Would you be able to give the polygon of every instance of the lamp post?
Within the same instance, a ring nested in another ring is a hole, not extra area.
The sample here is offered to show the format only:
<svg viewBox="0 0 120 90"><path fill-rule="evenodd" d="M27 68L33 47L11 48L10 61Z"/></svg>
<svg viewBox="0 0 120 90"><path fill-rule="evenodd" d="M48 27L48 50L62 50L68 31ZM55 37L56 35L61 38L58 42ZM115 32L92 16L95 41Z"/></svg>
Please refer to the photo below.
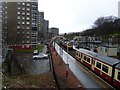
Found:
<svg viewBox="0 0 120 90"><path fill-rule="evenodd" d="M68 42L67 45L67 59L66 70L66 78L68 78L68 75L69 71L68 73L69 68L68 59Z"/></svg>

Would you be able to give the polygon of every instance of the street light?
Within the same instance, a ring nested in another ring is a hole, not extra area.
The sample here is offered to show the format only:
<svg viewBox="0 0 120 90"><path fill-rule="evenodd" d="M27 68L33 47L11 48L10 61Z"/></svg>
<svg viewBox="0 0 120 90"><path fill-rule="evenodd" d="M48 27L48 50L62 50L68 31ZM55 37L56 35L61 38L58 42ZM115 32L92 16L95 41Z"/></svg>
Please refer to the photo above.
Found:
<svg viewBox="0 0 120 90"><path fill-rule="evenodd" d="M67 44L67 59L66 70L66 78L68 78L68 72L69 68L68 59L68 41Z"/></svg>

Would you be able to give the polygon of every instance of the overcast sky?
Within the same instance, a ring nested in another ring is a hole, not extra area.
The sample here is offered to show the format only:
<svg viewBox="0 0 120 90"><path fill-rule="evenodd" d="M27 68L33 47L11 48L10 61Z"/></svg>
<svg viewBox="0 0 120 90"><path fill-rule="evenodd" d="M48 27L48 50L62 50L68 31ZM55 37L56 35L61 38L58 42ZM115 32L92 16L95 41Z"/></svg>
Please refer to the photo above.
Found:
<svg viewBox="0 0 120 90"><path fill-rule="evenodd" d="M61 33L76 32L82 31L91 27L96 19L101 16L109 16L111 15L118 16L118 3L120 0L38 0L39 4L38 5L39 11L43 11L46 20L49 20L49 27L55 27L59 28L59 32Z"/></svg>

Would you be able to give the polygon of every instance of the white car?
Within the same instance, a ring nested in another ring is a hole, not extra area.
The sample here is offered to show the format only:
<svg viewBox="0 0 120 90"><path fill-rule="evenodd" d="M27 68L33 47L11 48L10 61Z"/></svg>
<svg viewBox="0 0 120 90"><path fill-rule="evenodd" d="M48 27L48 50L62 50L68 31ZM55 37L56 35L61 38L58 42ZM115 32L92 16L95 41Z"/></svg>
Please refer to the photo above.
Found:
<svg viewBox="0 0 120 90"><path fill-rule="evenodd" d="M35 60L40 59L47 59L48 57L48 55L43 53L41 53L37 55L33 55L33 59L37 59Z"/></svg>
<svg viewBox="0 0 120 90"><path fill-rule="evenodd" d="M33 55L38 55L39 54L38 50L34 50Z"/></svg>

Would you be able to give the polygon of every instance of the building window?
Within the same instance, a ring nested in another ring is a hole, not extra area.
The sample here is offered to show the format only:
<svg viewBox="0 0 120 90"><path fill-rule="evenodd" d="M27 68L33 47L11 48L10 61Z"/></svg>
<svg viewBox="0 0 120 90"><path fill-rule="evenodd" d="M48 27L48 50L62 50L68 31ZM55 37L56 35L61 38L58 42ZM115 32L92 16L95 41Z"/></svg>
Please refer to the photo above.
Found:
<svg viewBox="0 0 120 90"><path fill-rule="evenodd" d="M17 32L17 34L20 34L20 32Z"/></svg>
<svg viewBox="0 0 120 90"><path fill-rule="evenodd" d="M31 18L27 17L26 19L29 20Z"/></svg>
<svg viewBox="0 0 120 90"><path fill-rule="evenodd" d="M26 24L30 24L30 22L26 22Z"/></svg>
<svg viewBox="0 0 120 90"><path fill-rule="evenodd" d="M22 29L24 29L24 26L22 26Z"/></svg>
<svg viewBox="0 0 120 90"><path fill-rule="evenodd" d="M21 33L24 34L24 31Z"/></svg>
<svg viewBox="0 0 120 90"><path fill-rule="evenodd" d="M30 6L29 2L28 4L27 2L27 6Z"/></svg>
<svg viewBox="0 0 120 90"><path fill-rule="evenodd" d="M36 24L32 22L33 27L34 25Z"/></svg>
<svg viewBox="0 0 120 90"><path fill-rule="evenodd" d="M20 14L19 10L18 13L19 14Z"/></svg>
<svg viewBox="0 0 120 90"><path fill-rule="evenodd" d="M26 34L30 34L30 32L26 32Z"/></svg>
<svg viewBox="0 0 120 90"><path fill-rule="evenodd" d="M101 69L101 63L97 62L96 67L99 67L97 68Z"/></svg>
<svg viewBox="0 0 120 90"><path fill-rule="evenodd" d="M22 22L22 24L25 24L25 22Z"/></svg>
<svg viewBox="0 0 120 90"><path fill-rule="evenodd" d="M21 28L19 27L21 26L17 26L17 29Z"/></svg>
<svg viewBox="0 0 120 90"><path fill-rule="evenodd" d="M22 4L23 5L25 5L24 1Z"/></svg>
<svg viewBox="0 0 120 90"><path fill-rule="evenodd" d="M20 19L20 16L18 16L17 19Z"/></svg>
<svg viewBox="0 0 120 90"><path fill-rule="evenodd" d="M20 10L20 7L18 7L18 10Z"/></svg>
<svg viewBox="0 0 120 90"><path fill-rule="evenodd" d="M20 24L20 21L18 21L18 24Z"/></svg>
<svg viewBox="0 0 120 90"><path fill-rule="evenodd" d="M25 12L22 12L22 15L25 15Z"/></svg>
<svg viewBox="0 0 120 90"><path fill-rule="evenodd" d="M24 48L24 45L22 45L22 48Z"/></svg>
<svg viewBox="0 0 120 90"><path fill-rule="evenodd" d="M108 67L104 65L103 64L102 69L103 71L107 73L108 73Z"/></svg>
<svg viewBox="0 0 120 90"><path fill-rule="evenodd" d="M22 17L23 21L25 18L26 17Z"/></svg>
<svg viewBox="0 0 120 90"><path fill-rule="evenodd" d="M20 2L18 2L18 5L20 5Z"/></svg>
<svg viewBox="0 0 120 90"><path fill-rule="evenodd" d="M26 29L30 29L31 28L27 26Z"/></svg>
<svg viewBox="0 0 120 90"><path fill-rule="evenodd" d="M26 45L27 48L29 48L29 45ZM28 42L27 41L27 43L28 43Z"/></svg>
<svg viewBox="0 0 120 90"><path fill-rule="evenodd" d="M25 43L25 41L22 41L22 43Z"/></svg>
<svg viewBox="0 0 120 90"><path fill-rule="evenodd" d="M31 8L27 8L27 11L31 10L29 9Z"/></svg>
<svg viewBox="0 0 120 90"><path fill-rule="evenodd" d="M25 10L24 6L22 9L23 10Z"/></svg>
<svg viewBox="0 0 120 90"><path fill-rule="evenodd" d="M30 36L27 36L27 38L30 38Z"/></svg>
<svg viewBox="0 0 120 90"><path fill-rule="evenodd" d="M30 15L30 13L27 13L27 15Z"/></svg>
<svg viewBox="0 0 120 90"><path fill-rule="evenodd" d="M31 42L27 40L27 43L29 43Z"/></svg>

